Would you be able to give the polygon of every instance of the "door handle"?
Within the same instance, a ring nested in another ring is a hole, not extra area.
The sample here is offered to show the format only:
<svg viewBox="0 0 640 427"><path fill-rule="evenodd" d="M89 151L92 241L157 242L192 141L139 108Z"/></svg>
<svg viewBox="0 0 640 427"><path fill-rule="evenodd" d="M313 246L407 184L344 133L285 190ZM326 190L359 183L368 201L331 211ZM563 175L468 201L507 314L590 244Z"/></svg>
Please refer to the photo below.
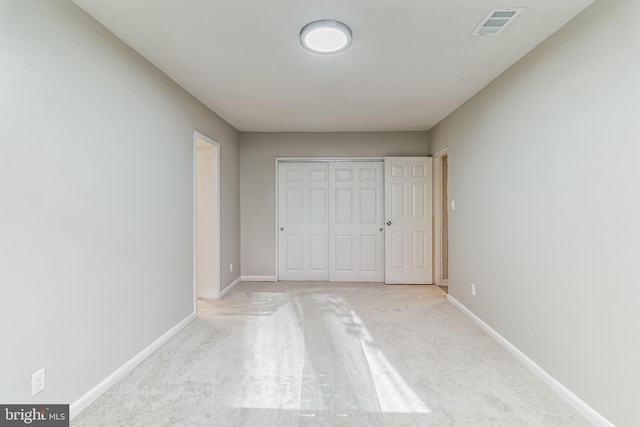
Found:
<svg viewBox="0 0 640 427"><path fill-rule="evenodd" d="M390 220L386 222L387 226L391 226L392 224L392 223Z"/></svg>
<svg viewBox="0 0 640 427"><path fill-rule="evenodd" d="M281 226L280 231L284 231L285 230L283 226L282 228Z"/></svg>
<svg viewBox="0 0 640 427"><path fill-rule="evenodd" d="M383 228L382 227L378 230L381 232L383 232Z"/></svg>

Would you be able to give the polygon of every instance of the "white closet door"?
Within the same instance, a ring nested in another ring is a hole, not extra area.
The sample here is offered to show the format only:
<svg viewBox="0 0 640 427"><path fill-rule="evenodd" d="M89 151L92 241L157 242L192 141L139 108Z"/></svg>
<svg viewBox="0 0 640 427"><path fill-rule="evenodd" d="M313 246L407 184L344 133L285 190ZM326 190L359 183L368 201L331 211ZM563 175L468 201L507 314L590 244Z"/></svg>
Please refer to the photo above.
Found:
<svg viewBox="0 0 640 427"><path fill-rule="evenodd" d="M329 170L330 180L329 184L330 194L329 205L330 209L329 222L329 278L333 281L384 282L384 187L383 183L384 167L383 162L338 162L330 164Z"/></svg>
<svg viewBox="0 0 640 427"><path fill-rule="evenodd" d="M385 158L385 215L387 223L385 237L385 282L389 284L432 284L432 159L424 157L415 158Z"/></svg>
<svg viewBox="0 0 640 427"><path fill-rule="evenodd" d="M278 168L279 172L279 197L278 201L279 223L279 280L324 281L329 280L328 243L328 229L329 211L328 207L329 189L329 167L327 163L281 163Z"/></svg>

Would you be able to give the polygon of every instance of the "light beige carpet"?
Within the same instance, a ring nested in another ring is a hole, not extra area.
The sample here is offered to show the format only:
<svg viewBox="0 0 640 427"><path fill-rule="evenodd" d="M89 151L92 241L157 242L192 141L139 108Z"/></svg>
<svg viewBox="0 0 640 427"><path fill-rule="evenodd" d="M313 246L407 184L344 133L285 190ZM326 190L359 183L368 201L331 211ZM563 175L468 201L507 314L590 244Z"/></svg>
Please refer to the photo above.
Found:
<svg viewBox="0 0 640 427"><path fill-rule="evenodd" d="M585 426L590 424L457 309L447 302L443 291L435 286L387 286L379 284L280 283L242 283L221 301L198 301L198 318L71 422L72 426L286 426L308 425L329 426Z"/></svg>

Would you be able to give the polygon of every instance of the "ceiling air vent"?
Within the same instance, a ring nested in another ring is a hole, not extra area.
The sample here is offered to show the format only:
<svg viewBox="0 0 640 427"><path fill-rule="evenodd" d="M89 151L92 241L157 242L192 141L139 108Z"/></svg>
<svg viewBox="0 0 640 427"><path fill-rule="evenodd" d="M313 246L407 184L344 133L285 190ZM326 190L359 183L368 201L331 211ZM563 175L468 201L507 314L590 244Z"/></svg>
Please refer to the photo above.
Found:
<svg viewBox="0 0 640 427"><path fill-rule="evenodd" d="M506 8L504 9L492 9L475 29L472 33L472 35L479 36L495 36L500 34L525 8Z"/></svg>

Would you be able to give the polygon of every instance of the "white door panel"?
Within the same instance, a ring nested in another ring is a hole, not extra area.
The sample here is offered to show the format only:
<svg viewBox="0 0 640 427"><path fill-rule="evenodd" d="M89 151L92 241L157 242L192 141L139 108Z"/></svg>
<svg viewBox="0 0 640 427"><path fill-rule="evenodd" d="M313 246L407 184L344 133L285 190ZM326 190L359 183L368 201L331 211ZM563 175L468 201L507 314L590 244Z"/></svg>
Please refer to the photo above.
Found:
<svg viewBox="0 0 640 427"><path fill-rule="evenodd" d="M384 217L383 177L384 171L382 163L283 163L279 165L279 262L279 280L316 280L382 282L384 278L384 233L379 230L383 227Z"/></svg>
<svg viewBox="0 0 640 427"><path fill-rule="evenodd" d="M384 165L379 162L330 163L329 170L329 187L330 191L329 206L329 276L331 281L384 282L384 234L383 230L384 216L384 198L383 191Z"/></svg>
<svg viewBox="0 0 640 427"><path fill-rule="evenodd" d="M286 250L284 259L286 260L286 271L303 271L303 261L302 257L304 244L304 236L300 234L289 234L285 236L286 246L285 244Z"/></svg>
<svg viewBox="0 0 640 427"><path fill-rule="evenodd" d="M324 281L328 280L328 213L328 163L283 163L278 166L279 178L278 187L279 237L279 253L278 264L280 280L305 280Z"/></svg>
<svg viewBox="0 0 640 427"><path fill-rule="evenodd" d="M385 282L391 284L430 284L432 280L432 237L431 158L419 157L415 158L385 158L385 211L387 223L386 227L385 250Z"/></svg>

